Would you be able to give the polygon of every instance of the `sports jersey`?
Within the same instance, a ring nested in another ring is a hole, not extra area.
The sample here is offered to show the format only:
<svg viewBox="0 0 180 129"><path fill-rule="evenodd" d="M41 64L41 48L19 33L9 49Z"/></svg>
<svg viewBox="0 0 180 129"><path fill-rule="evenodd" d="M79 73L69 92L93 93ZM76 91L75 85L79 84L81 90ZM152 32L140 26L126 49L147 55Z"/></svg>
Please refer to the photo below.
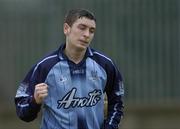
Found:
<svg viewBox="0 0 180 129"><path fill-rule="evenodd" d="M18 116L23 120L28 122L34 120L42 106L42 116L41 129L102 129L105 127L108 129L113 129L118 128L118 125L123 114L123 104L122 97L124 93L123 83L122 78L120 73L114 64L111 59L93 49L88 47L86 51L85 56L80 63L76 64L67 58L63 51L65 47L65 44L62 44L59 49L53 52L45 57L32 67L24 79L20 84L15 97L16 111ZM48 96L44 100L42 104L37 104L35 101L33 96L34 94L35 85L41 83L46 83L48 86ZM108 101L108 115L106 120L104 120L104 93L108 94L107 95Z"/></svg>

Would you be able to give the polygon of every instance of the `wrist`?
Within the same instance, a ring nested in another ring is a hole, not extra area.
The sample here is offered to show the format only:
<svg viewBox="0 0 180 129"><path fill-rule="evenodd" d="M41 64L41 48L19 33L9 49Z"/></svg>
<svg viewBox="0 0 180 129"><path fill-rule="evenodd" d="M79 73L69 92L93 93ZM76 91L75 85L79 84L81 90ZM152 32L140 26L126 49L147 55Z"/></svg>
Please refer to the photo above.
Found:
<svg viewBox="0 0 180 129"><path fill-rule="evenodd" d="M38 100L34 98L36 97L32 97L31 101L33 105L41 105L41 103L37 101Z"/></svg>

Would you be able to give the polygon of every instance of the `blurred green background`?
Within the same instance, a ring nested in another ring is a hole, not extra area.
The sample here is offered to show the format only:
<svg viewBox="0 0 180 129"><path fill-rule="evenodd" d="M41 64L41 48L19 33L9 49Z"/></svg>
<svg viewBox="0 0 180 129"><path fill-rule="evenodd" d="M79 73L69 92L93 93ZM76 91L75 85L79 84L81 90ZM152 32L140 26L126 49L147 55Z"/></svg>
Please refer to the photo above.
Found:
<svg viewBox="0 0 180 129"><path fill-rule="evenodd" d="M38 61L43 56L50 51L56 49L60 44L64 42L64 37L62 29L64 16L69 9L76 8L85 8L93 11L97 19L97 28L95 37L92 43L93 47L105 53L115 61L123 74L125 82L125 116L121 123L121 129L180 129L180 40L180 0L0 0L0 87L0 129L38 129L40 124L40 116L34 122L28 123L23 122L16 117L15 111L14 98L18 85L32 65Z"/></svg>

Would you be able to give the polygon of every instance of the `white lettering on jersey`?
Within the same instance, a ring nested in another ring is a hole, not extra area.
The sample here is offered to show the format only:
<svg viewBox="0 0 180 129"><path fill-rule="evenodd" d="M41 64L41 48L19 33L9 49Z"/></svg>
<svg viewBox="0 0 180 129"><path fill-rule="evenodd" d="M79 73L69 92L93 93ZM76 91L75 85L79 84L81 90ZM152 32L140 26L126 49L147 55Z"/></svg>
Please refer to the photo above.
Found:
<svg viewBox="0 0 180 129"><path fill-rule="evenodd" d="M63 100L59 100L57 101L58 105L57 107L58 109L62 107L66 109L67 109L71 107L75 108L76 107L90 107L94 106L98 103L101 98L102 93L101 92L101 91L96 89L93 91L88 93L88 97L83 97L81 98L75 97L77 89L75 88L72 89L72 90L65 95L62 99Z"/></svg>

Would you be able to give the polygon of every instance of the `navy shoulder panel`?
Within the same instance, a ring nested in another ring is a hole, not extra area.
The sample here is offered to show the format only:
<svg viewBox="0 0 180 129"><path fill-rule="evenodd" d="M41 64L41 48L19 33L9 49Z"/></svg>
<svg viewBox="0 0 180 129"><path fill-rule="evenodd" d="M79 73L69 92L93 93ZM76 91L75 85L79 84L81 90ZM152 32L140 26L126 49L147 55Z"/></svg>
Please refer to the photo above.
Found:
<svg viewBox="0 0 180 129"><path fill-rule="evenodd" d="M118 83L123 81L121 74L116 66L111 59L106 56L103 54L94 50L92 50L93 54L92 59L96 61L101 67L103 67L107 74L107 82L105 90L108 91L106 90L110 91L113 89L110 89L114 87L112 86L117 84L114 83Z"/></svg>
<svg viewBox="0 0 180 129"><path fill-rule="evenodd" d="M59 56L58 51L56 51L52 52L51 54L49 54L39 61L35 66L33 70L33 73L31 75L32 80L34 80L35 78L37 84L38 83L44 82L47 76L47 75L52 67L58 62L60 61L59 57L57 56Z"/></svg>
<svg viewBox="0 0 180 129"><path fill-rule="evenodd" d="M111 71L113 69L114 65L112 60L103 54L99 52L92 49L92 53L93 53L92 59L96 61L98 64L104 68L106 72L110 70Z"/></svg>

